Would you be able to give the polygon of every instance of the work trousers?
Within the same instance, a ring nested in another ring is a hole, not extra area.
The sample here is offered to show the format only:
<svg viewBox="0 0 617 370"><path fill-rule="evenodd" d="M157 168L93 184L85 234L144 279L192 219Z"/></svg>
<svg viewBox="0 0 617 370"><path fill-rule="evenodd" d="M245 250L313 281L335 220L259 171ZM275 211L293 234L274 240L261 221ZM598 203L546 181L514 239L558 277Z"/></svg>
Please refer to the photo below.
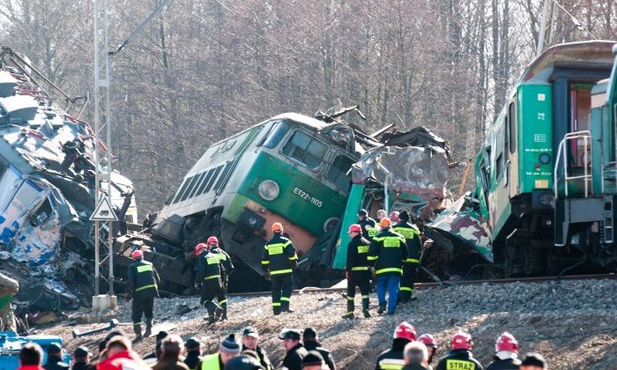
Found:
<svg viewBox="0 0 617 370"><path fill-rule="evenodd" d="M154 298L145 299L133 298L132 303L132 313L131 317L134 324L140 323L143 315L145 318L146 322L151 324L153 316L153 306Z"/></svg>
<svg viewBox="0 0 617 370"><path fill-rule="evenodd" d="M405 263L403 267L403 275L401 280L400 293L400 301L403 303L409 302L413 294L416 271L418 264L414 263Z"/></svg>
<svg viewBox="0 0 617 370"><path fill-rule="evenodd" d="M201 293L200 302L207 310L210 317L214 317L215 310L220 307L214 302L214 298L219 294L220 290L220 281L217 279L210 279L202 281L201 289Z"/></svg>
<svg viewBox="0 0 617 370"><path fill-rule="evenodd" d="M273 313L276 315L280 314L283 311L288 311L293 284L293 278L291 272L286 274L274 275L271 277L272 297L272 303Z"/></svg>
<svg viewBox="0 0 617 370"><path fill-rule="evenodd" d="M387 303L387 311L389 315L393 315L396 310L397 304L398 303L399 287L401 279L401 274L388 273L387 274L377 275L376 280L377 290L377 294L380 307L385 307ZM386 289L388 293L388 301L386 301Z"/></svg>
<svg viewBox="0 0 617 370"><path fill-rule="evenodd" d="M362 306L364 310L368 310L369 302L370 282L371 274L368 270L366 271L353 271L349 272L349 279L347 283L347 314L353 314L355 308L354 304L354 300L355 296L356 286L359 287L361 293L362 299Z"/></svg>

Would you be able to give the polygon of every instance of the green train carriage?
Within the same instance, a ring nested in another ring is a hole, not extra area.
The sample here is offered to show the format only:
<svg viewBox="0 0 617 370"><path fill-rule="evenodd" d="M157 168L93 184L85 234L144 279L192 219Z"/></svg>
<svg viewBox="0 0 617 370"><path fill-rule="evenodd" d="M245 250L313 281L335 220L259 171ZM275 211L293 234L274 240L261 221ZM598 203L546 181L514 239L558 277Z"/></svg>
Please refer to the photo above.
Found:
<svg viewBox="0 0 617 370"><path fill-rule="evenodd" d="M613 65L612 41L590 41L557 45L550 48L532 62L518 81L503 110L489 130L486 140L476 160L477 192L481 213L489 228L495 261L502 263L506 276L541 275L556 273L589 261L605 266L613 264L615 255L613 222L615 215L615 187L605 186L606 178L615 173L615 125L610 119L615 111L603 107L602 87L611 73Z"/></svg>
<svg viewBox="0 0 617 370"><path fill-rule="evenodd" d="M200 159L186 175L180 187L158 214L154 222L153 233L183 247L187 251L210 235L218 235L221 239L224 249L261 274L260 260L264 242L272 236L270 225L276 221L281 222L300 254L308 253L319 238L338 225L341 212L345 207L350 186L348 170L362 151L355 141L353 130L342 123L328 123L296 113L287 113L272 118L209 147Z"/></svg>

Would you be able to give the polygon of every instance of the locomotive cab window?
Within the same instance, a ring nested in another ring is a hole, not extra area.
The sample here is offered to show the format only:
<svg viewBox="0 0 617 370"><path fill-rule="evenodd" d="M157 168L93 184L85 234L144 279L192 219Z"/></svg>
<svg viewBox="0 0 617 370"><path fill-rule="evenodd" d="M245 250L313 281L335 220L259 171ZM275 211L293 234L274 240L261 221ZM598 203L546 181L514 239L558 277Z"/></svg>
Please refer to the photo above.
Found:
<svg viewBox="0 0 617 370"><path fill-rule="evenodd" d="M334 184L338 187L342 189L348 190L350 186L351 180L348 174L348 172L354 162L353 160L348 157L344 155L337 155L332 163L328 168L326 172L325 178Z"/></svg>
<svg viewBox="0 0 617 370"><path fill-rule="evenodd" d="M282 149L282 154L290 158L303 164L310 169L315 170L320 166L326 154L328 149L327 145L302 131L296 131L287 142Z"/></svg>

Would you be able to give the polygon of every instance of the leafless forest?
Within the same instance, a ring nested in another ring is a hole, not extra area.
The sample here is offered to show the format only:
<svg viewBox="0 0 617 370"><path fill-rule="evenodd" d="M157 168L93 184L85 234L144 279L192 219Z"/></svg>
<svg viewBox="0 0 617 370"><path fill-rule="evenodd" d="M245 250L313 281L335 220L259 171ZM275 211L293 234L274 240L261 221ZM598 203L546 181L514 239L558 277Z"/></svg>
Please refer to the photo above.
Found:
<svg viewBox="0 0 617 370"><path fill-rule="evenodd" d="M505 95L520 72L535 55L543 8L543 0L311 0L175 0L149 23L122 51L110 57L111 69L112 152L119 158L114 166L135 181L141 213L158 210L178 185L183 175L209 144L276 114L291 111L309 114L340 105L359 104L369 120L360 122L357 116L348 117L369 132L394 122L400 131L422 124L448 139L459 162L473 157L481 141L484 128L501 107ZM0 43L28 56L34 66L71 96L94 96L94 60L93 0L0 0ZM547 44L593 39L615 39L617 6L613 0L550 0ZM108 0L110 49L123 42L163 0ZM93 122L94 106L91 99L81 118Z"/></svg>

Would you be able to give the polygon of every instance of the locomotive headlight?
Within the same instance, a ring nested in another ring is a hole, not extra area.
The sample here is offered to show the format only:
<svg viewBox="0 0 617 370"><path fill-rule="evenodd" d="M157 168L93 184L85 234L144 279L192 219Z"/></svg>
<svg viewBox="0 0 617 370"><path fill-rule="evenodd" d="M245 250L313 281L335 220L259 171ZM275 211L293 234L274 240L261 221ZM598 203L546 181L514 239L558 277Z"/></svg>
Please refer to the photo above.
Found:
<svg viewBox="0 0 617 370"><path fill-rule="evenodd" d="M280 190L279 185L275 181L271 180L265 180L259 184L258 189L258 193L263 200L271 201L275 199L279 196Z"/></svg>
<svg viewBox="0 0 617 370"><path fill-rule="evenodd" d="M541 164L545 165L551 162L551 158L550 154L546 153L544 153L540 155L539 160Z"/></svg>

